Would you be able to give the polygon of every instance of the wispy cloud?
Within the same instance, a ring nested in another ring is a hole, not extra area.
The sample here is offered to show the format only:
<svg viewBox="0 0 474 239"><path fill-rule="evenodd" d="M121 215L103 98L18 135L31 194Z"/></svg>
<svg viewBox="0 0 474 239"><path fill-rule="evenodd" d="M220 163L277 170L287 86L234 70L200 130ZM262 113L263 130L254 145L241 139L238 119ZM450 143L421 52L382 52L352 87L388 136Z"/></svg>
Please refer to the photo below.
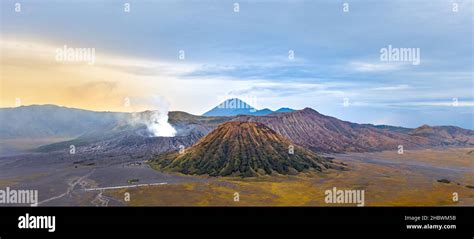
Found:
<svg viewBox="0 0 474 239"><path fill-rule="evenodd" d="M405 90L410 89L412 88L408 85L402 84L403 85L386 86L377 87L371 88L371 90L380 91L388 91Z"/></svg>
<svg viewBox="0 0 474 239"><path fill-rule="evenodd" d="M341 85L337 83L316 83L294 82L289 82L281 83L283 82L265 81L260 81L256 82L253 82L252 86L247 88L237 90L233 90L229 92L229 94L238 95L253 95L260 96L271 95L275 97L282 97L297 96L306 94L310 93L316 95L330 97L341 97L346 94L337 87Z"/></svg>
<svg viewBox="0 0 474 239"><path fill-rule="evenodd" d="M358 62L353 62L349 63L349 68L355 70L355 71L366 72L370 72L389 71L398 70L402 68L404 64L396 63L384 63L380 62L380 63L359 62Z"/></svg>
<svg viewBox="0 0 474 239"><path fill-rule="evenodd" d="M464 101L460 100L462 101L446 101L442 102L436 101L416 102L407 102L392 104L390 105L399 106L410 106L414 107L421 106L431 106L438 107L436 106L445 107L474 107L474 101Z"/></svg>

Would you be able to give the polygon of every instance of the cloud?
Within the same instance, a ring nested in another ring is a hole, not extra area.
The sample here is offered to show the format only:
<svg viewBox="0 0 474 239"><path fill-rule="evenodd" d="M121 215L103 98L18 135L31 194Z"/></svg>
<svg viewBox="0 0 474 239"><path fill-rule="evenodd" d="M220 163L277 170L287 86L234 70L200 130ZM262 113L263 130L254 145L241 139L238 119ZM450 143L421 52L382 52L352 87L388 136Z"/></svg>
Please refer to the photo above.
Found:
<svg viewBox="0 0 474 239"><path fill-rule="evenodd" d="M403 85L386 86L372 88L369 90L380 91L389 91L404 90L411 89L411 87L403 84Z"/></svg>
<svg viewBox="0 0 474 239"><path fill-rule="evenodd" d="M309 93L316 95L323 96L332 96L341 97L345 94L343 91L336 89L343 84L333 82L321 83L297 82L284 82L261 80L263 81L259 81L253 82L252 86L247 88L235 90L230 91L229 94L234 95L253 95L260 96L271 95L274 97L281 97L296 96Z"/></svg>
<svg viewBox="0 0 474 239"><path fill-rule="evenodd" d="M399 63L379 63L359 62L352 62L349 64L349 68L355 70L353 71L368 72L391 71L397 70L401 69L403 65Z"/></svg>
<svg viewBox="0 0 474 239"><path fill-rule="evenodd" d="M183 77L191 79L195 77L230 77L245 80L267 79L268 80L293 80L297 79L300 80L304 79L309 80L313 80L318 79L321 75L320 69L304 63L298 63L289 61L283 62L261 61L263 62L239 63L233 65L215 64L206 64L199 67L194 70L184 74Z"/></svg>
<svg viewBox="0 0 474 239"><path fill-rule="evenodd" d="M436 101L416 102L406 102L393 104L393 105L398 106L410 106L414 107L425 106L429 106L438 107L436 106L443 107L474 107L474 101L467 101L459 100L457 101L453 100L451 101Z"/></svg>
<svg viewBox="0 0 474 239"><path fill-rule="evenodd" d="M99 51L95 51L97 55L95 64L55 61L56 50L64 45L58 44L41 42L33 40L15 40L1 39L0 44L0 51L2 52L1 107L13 106L15 98L20 98L24 104L55 104L87 109L113 111L139 111L154 108L153 102L138 102L128 107L124 107L124 99L127 98L152 96L158 94L170 93L169 89L175 85L164 82L175 81L177 76L195 70L197 64L178 63L156 60L145 59L116 55Z"/></svg>
<svg viewBox="0 0 474 239"><path fill-rule="evenodd" d="M441 108L448 107L454 108L461 107L474 107L474 101L466 101L460 100L456 102L454 100L450 101L411 101L413 102L407 101L369 101L363 100L355 101L355 100L350 102L350 106L367 107L373 107L382 109L385 108L407 108L420 109L424 107L443 107Z"/></svg>

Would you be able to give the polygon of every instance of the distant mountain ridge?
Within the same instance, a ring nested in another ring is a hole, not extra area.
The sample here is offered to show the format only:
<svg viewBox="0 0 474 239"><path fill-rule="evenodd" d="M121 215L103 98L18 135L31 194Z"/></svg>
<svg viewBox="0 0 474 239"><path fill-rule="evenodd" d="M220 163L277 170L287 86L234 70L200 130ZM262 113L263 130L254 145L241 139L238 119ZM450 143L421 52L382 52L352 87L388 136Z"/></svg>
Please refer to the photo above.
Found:
<svg viewBox="0 0 474 239"><path fill-rule="evenodd" d="M110 112L99 112L59 106L53 105L33 105L29 106L22 106L14 108L0 108L0 138L21 138L26 137L30 138L55 137L77 137L83 134L101 129L106 129L124 119L128 113Z"/></svg>
<svg viewBox="0 0 474 239"><path fill-rule="evenodd" d="M429 126L425 125L415 129L382 125L358 124L340 120L336 118L323 115L312 109L308 108L301 110L286 112L274 112L261 116L246 115L230 116L198 116L179 111L169 112L169 122L179 133L174 137L150 137L146 132L146 126L141 124L129 124L131 113L106 112L99 112L48 105L34 105L14 108L6 108L0 109L0 139L2 143L0 147L0 156L9 151L24 152L24 149L15 149L17 140L24 140L63 137L71 140L62 139L41 143L36 142L37 152L46 152L59 151L68 152L70 144L77 146L77 152L104 153L130 153L142 155L158 154L176 150L183 146L189 147L213 130L220 124L231 121L255 122L262 123L284 137L305 148L317 152L335 153L352 152L363 152L387 150L395 150L400 144L406 149L411 149L444 146L474 146L474 131L453 126ZM151 111L146 111L133 114L146 116Z"/></svg>
<svg viewBox="0 0 474 239"><path fill-rule="evenodd" d="M270 114L274 112L267 108L258 110L252 106L241 100L237 98L232 98L223 102L217 106L203 114L203 116L227 116L248 115L261 116ZM295 110L288 108L281 108L275 112L291 112Z"/></svg>
<svg viewBox="0 0 474 239"><path fill-rule="evenodd" d="M429 138L437 141L441 145L474 145L474 131L465 129L459 127L453 126L433 126L423 125L408 132L409 135Z"/></svg>

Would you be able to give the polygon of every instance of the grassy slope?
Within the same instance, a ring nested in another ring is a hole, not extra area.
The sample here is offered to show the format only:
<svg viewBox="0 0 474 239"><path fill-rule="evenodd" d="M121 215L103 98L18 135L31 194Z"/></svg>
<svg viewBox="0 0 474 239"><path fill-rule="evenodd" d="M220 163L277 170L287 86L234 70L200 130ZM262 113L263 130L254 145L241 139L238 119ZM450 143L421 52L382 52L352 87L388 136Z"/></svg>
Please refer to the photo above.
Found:
<svg viewBox="0 0 474 239"><path fill-rule="evenodd" d="M255 178L239 178L227 177L211 178L209 183L187 183L112 191L108 192L111 196L121 198L125 192L130 192L133 198L128 205L137 206L141 205L210 206L318 206L341 206L333 204L329 205L324 203L324 191L336 187L340 189L365 189L366 206L428 206L451 205L474 205L474 189L469 189L465 185L474 185L474 173L458 174L446 173L442 175L434 173L415 170L408 166L398 166L359 162L349 164L350 171L342 171L330 170L323 173L313 173L299 174L295 176L263 176ZM442 168L448 168L452 160L457 166L472 167L474 160L474 154L469 154L473 149L466 148L464 149L430 150L408 151L403 155L398 155L399 160L415 162L428 162L432 165ZM381 158L394 160L395 152L384 152L376 155ZM437 182L440 177L446 177L452 181L448 184ZM234 192L240 192L240 202L233 202ZM457 192L459 196L459 202L453 202L452 197L453 192Z"/></svg>

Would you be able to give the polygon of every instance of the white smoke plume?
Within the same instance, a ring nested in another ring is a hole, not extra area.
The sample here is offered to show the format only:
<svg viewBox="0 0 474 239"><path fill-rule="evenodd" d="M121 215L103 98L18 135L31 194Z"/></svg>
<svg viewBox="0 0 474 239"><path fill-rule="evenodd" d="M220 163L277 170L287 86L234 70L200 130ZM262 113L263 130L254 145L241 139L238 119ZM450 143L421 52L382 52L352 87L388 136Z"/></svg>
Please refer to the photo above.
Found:
<svg viewBox="0 0 474 239"><path fill-rule="evenodd" d="M174 128L168 121L169 104L163 99L159 96L155 96L139 101L146 101L147 104L153 106L153 110L149 111L141 112L132 114L132 125L141 124L145 124L148 131L150 137L171 137L175 136L177 132Z"/></svg>
<svg viewBox="0 0 474 239"><path fill-rule="evenodd" d="M148 122L146 122L147 127L149 131L152 135L156 137L160 136L167 137L172 137L176 135L176 131L170 123L169 125L168 118L168 110L164 111L153 111Z"/></svg>

